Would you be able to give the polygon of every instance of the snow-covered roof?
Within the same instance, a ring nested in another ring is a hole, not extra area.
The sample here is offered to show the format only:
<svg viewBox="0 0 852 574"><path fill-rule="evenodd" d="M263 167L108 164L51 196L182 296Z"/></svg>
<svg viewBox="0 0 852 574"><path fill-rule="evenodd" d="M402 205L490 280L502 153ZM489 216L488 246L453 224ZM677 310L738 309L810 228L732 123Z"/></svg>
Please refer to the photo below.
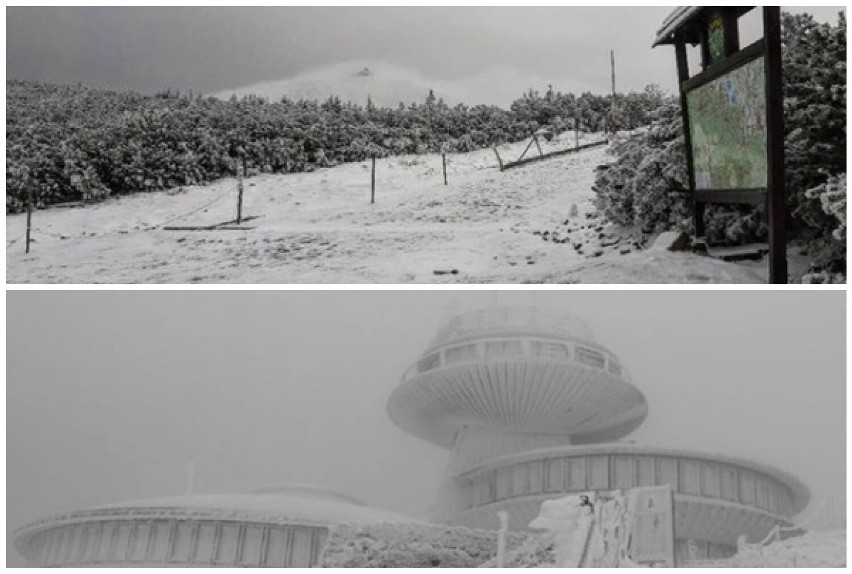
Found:
<svg viewBox="0 0 852 574"><path fill-rule="evenodd" d="M653 47L673 42L674 32L699 13L705 7L697 6L687 6L685 7L677 7L664 21L657 33Z"/></svg>
<svg viewBox="0 0 852 574"><path fill-rule="evenodd" d="M674 43L675 36L680 35L687 43L696 44L700 42L697 28L690 26L686 29L681 29L692 20L696 18L706 7L700 6L687 6L685 7L677 7L664 21L657 33L653 47L661 45ZM755 8L752 6L737 6L733 7L725 7L729 10L733 10L738 15L744 14Z"/></svg>
<svg viewBox="0 0 852 574"><path fill-rule="evenodd" d="M439 328L430 348L438 347L473 338L513 334L534 334L585 340L593 343L594 336L591 328L577 315L561 309L531 306L510 306L506 305L484 308L462 313L451 318Z"/></svg>
<svg viewBox="0 0 852 574"><path fill-rule="evenodd" d="M494 458L468 471L464 476L471 477L501 467L544 458L563 456L608 455L635 455L660 456L706 460L744 468L762 473L777 480L789 488L793 496L794 513L801 512L807 505L810 499L810 488L791 473L757 461L723 454L703 452L686 448L645 445L623 442L576 446L563 446L532 450Z"/></svg>
<svg viewBox="0 0 852 574"><path fill-rule="evenodd" d="M274 492L267 488L258 493L214 494L195 494L180 496L123 501L72 512L45 517L18 530L18 538L28 537L44 529L70 524L108 520L192 519L248 522L270 524L316 526L387 524L423 524L423 521L393 512L367 507L345 495L303 485L291 488L275 487Z"/></svg>

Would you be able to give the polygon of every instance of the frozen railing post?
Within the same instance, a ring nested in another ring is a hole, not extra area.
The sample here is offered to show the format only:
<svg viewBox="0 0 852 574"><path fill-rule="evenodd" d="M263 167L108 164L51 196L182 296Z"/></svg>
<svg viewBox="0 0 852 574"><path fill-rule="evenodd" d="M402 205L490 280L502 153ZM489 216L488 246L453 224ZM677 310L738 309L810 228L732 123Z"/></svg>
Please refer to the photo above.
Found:
<svg viewBox="0 0 852 574"><path fill-rule="evenodd" d="M497 562L497 568L505 568L505 561L506 543L508 528L508 523L509 517L507 512L502 511L497 514L500 522L500 529L498 533Z"/></svg>

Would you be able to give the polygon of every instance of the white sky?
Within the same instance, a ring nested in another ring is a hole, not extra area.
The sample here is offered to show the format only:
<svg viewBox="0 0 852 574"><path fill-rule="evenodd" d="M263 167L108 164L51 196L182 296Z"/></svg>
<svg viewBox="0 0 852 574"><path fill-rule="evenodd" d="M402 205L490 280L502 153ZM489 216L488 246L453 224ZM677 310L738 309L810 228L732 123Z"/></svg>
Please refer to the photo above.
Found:
<svg viewBox="0 0 852 574"><path fill-rule="evenodd" d="M385 402L401 375L427 345L451 304L461 310L491 303L493 296L484 292L258 292L166 291L34 292L7 292L7 531L45 514L132 498L182 494L187 461L196 461L199 490L209 492L240 492L273 482L314 482L366 499L371 505L423 517L435 498L447 454L396 429L385 414ZM651 405L647 422L629 438L642 442L689 447L758 459L794 472L811 486L817 499L828 493L843 494L846 482L846 369L845 292L631 291L580 292L501 293L500 303L529 302L572 310L589 322L598 340L620 356ZM21 560L8 544L7 565Z"/></svg>
<svg viewBox="0 0 852 574"><path fill-rule="evenodd" d="M597 7L18 7L7 8L6 77L119 88L125 87L151 92L166 88L211 93L264 81L279 80L316 67L352 60L385 61L415 71L429 79L450 81L497 69L511 84L503 89L520 97L528 88L546 89L548 82L566 91L591 90L600 94L610 91L609 50L617 51L619 90L641 89L652 82L673 91L677 83L672 48L650 49L657 30L673 7L657 6ZM794 12L808 11L823 21L835 21L842 7L785 7Z"/></svg>

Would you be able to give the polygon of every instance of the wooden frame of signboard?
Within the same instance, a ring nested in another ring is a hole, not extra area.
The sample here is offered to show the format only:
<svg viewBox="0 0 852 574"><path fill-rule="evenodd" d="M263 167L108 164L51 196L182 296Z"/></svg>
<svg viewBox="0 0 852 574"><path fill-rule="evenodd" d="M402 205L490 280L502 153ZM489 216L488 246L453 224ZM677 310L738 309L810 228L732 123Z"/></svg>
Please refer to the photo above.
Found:
<svg viewBox="0 0 852 574"><path fill-rule="evenodd" d="M695 246L697 251L706 251L704 212L706 204L756 204L766 203L769 234L769 283L784 284L788 283L785 226L786 213L785 196L784 145L780 7L762 7L764 38L741 49L739 34L739 18L757 7L730 6L726 7L681 7L666 20L653 47L665 44L675 45L685 141L689 189L695 203ZM692 129L690 122L689 96L697 90L760 59L764 59L765 105L766 174L765 185L714 189L697 185ZM701 46L702 72L690 77L686 45Z"/></svg>

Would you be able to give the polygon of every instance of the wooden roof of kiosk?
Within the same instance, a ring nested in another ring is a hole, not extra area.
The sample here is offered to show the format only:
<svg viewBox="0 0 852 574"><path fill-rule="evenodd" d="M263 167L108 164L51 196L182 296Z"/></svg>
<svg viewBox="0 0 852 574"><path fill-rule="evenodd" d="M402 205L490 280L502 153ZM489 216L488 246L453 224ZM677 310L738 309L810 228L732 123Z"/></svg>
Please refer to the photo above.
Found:
<svg viewBox="0 0 852 574"><path fill-rule="evenodd" d="M699 44L701 40L700 26L703 22L707 11L719 8L696 6L677 7L664 21L657 33L653 47L655 48L661 45L674 44L680 41L693 45ZM756 7L748 6L737 6L735 7L723 7L722 9L735 11L736 16L741 16Z"/></svg>

